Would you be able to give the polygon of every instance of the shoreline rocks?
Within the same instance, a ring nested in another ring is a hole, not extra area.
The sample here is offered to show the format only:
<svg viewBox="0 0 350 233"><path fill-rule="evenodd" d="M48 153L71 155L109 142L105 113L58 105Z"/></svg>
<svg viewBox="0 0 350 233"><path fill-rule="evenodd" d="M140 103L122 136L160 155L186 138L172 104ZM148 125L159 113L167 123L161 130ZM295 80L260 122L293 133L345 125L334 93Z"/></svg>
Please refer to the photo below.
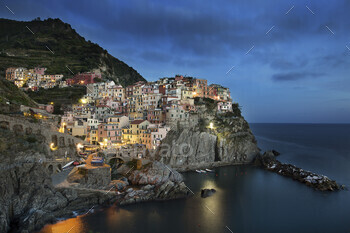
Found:
<svg viewBox="0 0 350 233"><path fill-rule="evenodd" d="M308 186L320 191L334 191L338 190L345 189L345 186L337 184L336 181L330 179L326 176L317 174L309 171L306 171L302 169L290 164L286 164L282 163L275 158L276 156L273 151L267 151L262 155L258 155L255 160L254 165L262 167L266 170L274 172L280 175L286 176L305 184Z"/></svg>
<svg viewBox="0 0 350 233"><path fill-rule="evenodd" d="M143 201L154 201L184 198L191 195L187 187L183 181L183 178L181 174L169 167L157 161L146 164L141 170L134 170L130 171L130 169L127 165L123 165L120 169L121 174L127 177L128 180L133 187L127 189L125 194L118 203L121 205L131 204Z"/></svg>
<svg viewBox="0 0 350 233"><path fill-rule="evenodd" d="M190 195L189 191L183 181L182 175L161 163L150 164L144 167L140 170L135 170L130 172L129 176L113 181L108 184L105 181L97 178L101 174L105 174L105 169L97 169L93 171L87 179L75 170L69 178L72 183L66 180L54 186L48 170L42 163L19 163L13 167L13 159L20 161L24 160L29 157L35 157L39 159L42 154L34 151L24 151L26 152L16 153L12 157L6 156L0 156L3 160L0 175L0 204L2 208L0 210L0 232L34 232L41 229L44 225L57 222L58 219L74 217L71 213L78 212L84 214L89 212L90 208L95 208L107 206L111 206L116 203L120 205L149 201L158 201L179 198L184 198Z"/></svg>

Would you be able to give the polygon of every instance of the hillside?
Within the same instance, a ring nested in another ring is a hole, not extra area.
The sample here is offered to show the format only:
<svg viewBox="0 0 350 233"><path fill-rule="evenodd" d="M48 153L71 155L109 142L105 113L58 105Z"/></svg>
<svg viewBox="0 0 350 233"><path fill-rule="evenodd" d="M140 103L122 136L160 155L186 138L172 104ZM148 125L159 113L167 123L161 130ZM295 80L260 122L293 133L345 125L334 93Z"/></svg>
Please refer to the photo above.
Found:
<svg viewBox="0 0 350 233"><path fill-rule="evenodd" d="M34 107L36 106L36 103L29 97L12 83L6 80L2 79L0 79L0 113L4 113L15 112L19 111L19 107L20 105L24 105ZM8 101L11 104L7 104Z"/></svg>
<svg viewBox="0 0 350 233"><path fill-rule="evenodd" d="M87 41L81 36L68 24L63 22L59 19L35 20L27 22L4 19L0 19L0 77L4 77L6 68L13 66L21 66L29 68L37 66L48 67L47 74L64 74L66 78L74 75L65 67L67 66L71 69L73 73L92 71L96 69L101 71L103 77L112 79L124 86L144 79L136 70L111 55L97 44Z"/></svg>

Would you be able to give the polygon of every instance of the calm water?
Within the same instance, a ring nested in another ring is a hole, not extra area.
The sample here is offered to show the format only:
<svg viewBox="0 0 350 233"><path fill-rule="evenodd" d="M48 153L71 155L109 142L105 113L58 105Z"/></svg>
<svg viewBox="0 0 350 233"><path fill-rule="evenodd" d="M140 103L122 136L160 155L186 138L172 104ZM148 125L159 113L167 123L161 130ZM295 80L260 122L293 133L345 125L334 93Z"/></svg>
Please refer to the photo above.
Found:
<svg viewBox="0 0 350 233"><path fill-rule="evenodd" d="M185 200L146 203L119 208L113 207L107 209L97 210L92 214L70 219L46 226L40 233L59 233L68 231L72 233L91 232L116 232L120 233L157 232L198 232L202 233L225 232L294 232L350 232L350 191L333 192L318 192L304 185L279 175L248 166L233 166L229 167L218 168L215 173L207 174L200 174L189 172L184 174L188 186L196 195ZM291 163L306 169L326 175L342 184L350 187L350 125L321 125L299 124L252 124L251 127L257 138L261 149L276 149L282 153L279 159L283 162ZM218 191L214 196L204 199L199 197L200 188L214 188Z"/></svg>

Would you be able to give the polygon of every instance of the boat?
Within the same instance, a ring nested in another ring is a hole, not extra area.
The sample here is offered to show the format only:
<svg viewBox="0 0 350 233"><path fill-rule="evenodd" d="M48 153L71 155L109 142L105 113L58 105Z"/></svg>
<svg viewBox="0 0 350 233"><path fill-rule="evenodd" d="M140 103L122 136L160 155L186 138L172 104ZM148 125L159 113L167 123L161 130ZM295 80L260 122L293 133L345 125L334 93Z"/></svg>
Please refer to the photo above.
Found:
<svg viewBox="0 0 350 233"><path fill-rule="evenodd" d="M194 170L198 173L203 173L199 170Z"/></svg>
<svg viewBox="0 0 350 233"><path fill-rule="evenodd" d="M103 166L104 160L102 157L93 157L91 161L91 165L94 166Z"/></svg>
<svg viewBox="0 0 350 233"><path fill-rule="evenodd" d="M207 168L208 169L204 169L208 172L213 172L213 170L211 170Z"/></svg>
<svg viewBox="0 0 350 233"><path fill-rule="evenodd" d="M61 168L63 169L67 168L72 165L75 161L72 161L68 163Z"/></svg>
<svg viewBox="0 0 350 233"><path fill-rule="evenodd" d="M203 173L206 173L208 171L203 170L199 170Z"/></svg>

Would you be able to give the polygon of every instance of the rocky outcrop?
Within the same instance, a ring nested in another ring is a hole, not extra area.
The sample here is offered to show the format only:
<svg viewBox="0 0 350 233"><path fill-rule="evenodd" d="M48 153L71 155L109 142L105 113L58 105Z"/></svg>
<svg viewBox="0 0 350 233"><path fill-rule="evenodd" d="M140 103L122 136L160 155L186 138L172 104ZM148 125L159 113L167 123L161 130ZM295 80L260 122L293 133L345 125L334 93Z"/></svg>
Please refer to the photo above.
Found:
<svg viewBox="0 0 350 233"><path fill-rule="evenodd" d="M317 190L324 191L333 191L343 189L345 188L342 184L341 186L336 183L336 181L330 179L326 176L313 173L309 171L306 171L302 169L290 164L286 164L282 163L276 159L276 153L273 151L267 151L262 155L258 155L254 162L255 165L260 166L265 169L287 177L291 177L291 178L307 185Z"/></svg>
<svg viewBox="0 0 350 233"><path fill-rule="evenodd" d="M156 159L170 166L179 171L184 171L210 167L238 164L244 164L251 163L259 152L255 138L250 129L248 124L243 117L221 116L216 116L209 121L202 119L196 127L188 128L179 128L171 130L163 141L156 153ZM207 127L212 123L213 127Z"/></svg>
<svg viewBox="0 0 350 233"><path fill-rule="evenodd" d="M56 188L52 186L51 178L46 168L40 163L32 163L19 163L15 166L2 167L0 174L0 232L7 232L11 229L12 232L20 232L25 229L31 232L39 229L47 223L55 221L57 217L71 216L72 211L80 210L86 211L95 205L109 205L115 202L120 197L114 192L101 191L88 189L70 188Z"/></svg>
<svg viewBox="0 0 350 233"><path fill-rule="evenodd" d="M182 175L176 171L165 165L157 161L153 161L155 162L150 162L142 167L140 170L134 170L125 165L120 168L120 172L128 178L128 182L134 187L132 188L128 188L119 203L121 205L130 204L139 202L143 201L158 200L165 200L172 199L183 198L190 195L190 191L184 183Z"/></svg>
<svg viewBox="0 0 350 233"><path fill-rule="evenodd" d="M105 206L117 203L123 205L154 200L165 200L185 197L189 195L189 191L184 183L181 175L160 163L156 162L141 170L130 171L129 180L125 178L111 182L108 188L104 190L99 189L83 188L83 185L63 187L53 187L51 181L51 177L45 168L39 163L27 163L16 167L12 167L5 172L0 172L0 203L2 208L0 208L0 232L7 232L10 230L14 232L20 232L24 230L31 232L39 229L48 223L56 221L57 218L72 216L72 211L80 211L83 215L90 209L101 205Z"/></svg>
<svg viewBox="0 0 350 233"><path fill-rule="evenodd" d="M70 173L67 178L67 181L71 183L77 183L80 187L96 189L106 189L108 185L109 185L111 181L111 177L110 166L106 165L105 165L101 167L95 167L89 166L88 168L86 167L75 167Z"/></svg>
<svg viewBox="0 0 350 233"><path fill-rule="evenodd" d="M145 185L149 184L154 185L158 185L167 182L168 180L174 182L178 183L183 181L183 178L181 174L160 162L156 161L154 161L146 165L140 170L132 170L128 175L127 173L129 182L134 185Z"/></svg>
<svg viewBox="0 0 350 233"><path fill-rule="evenodd" d="M111 205L115 203L125 204L151 200L165 200L175 198L185 197L188 193L186 186L183 182L182 176L159 162L146 164L141 170L130 171L130 167L124 166L129 172L130 181L126 178L110 182L109 166L90 170L88 176L75 169L70 178L71 184L66 180L57 186L53 186L51 175L44 162L47 157L45 153L45 142L38 140L34 141L26 136L16 135L12 131L0 130L0 232L32 232L38 230L46 224L53 222L58 218L71 217L73 211L83 214L98 206L105 205Z"/></svg>
<svg viewBox="0 0 350 233"><path fill-rule="evenodd" d="M204 198L211 196L215 193L216 193L216 190L214 189L202 189L201 192L201 197Z"/></svg>

